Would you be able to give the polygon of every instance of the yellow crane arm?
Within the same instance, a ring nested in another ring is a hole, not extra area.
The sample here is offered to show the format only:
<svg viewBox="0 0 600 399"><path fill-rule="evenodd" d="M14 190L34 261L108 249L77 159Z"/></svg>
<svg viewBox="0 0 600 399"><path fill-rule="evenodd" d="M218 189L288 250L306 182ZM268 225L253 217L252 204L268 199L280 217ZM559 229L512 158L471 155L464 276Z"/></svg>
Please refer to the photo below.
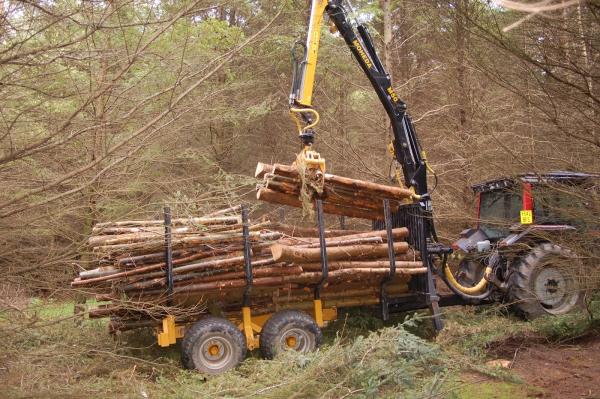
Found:
<svg viewBox="0 0 600 399"><path fill-rule="evenodd" d="M328 0L312 0L308 29L304 50L303 59L294 60L299 63L295 73L294 81L290 98L290 107L297 108L310 108L312 104L312 97L314 85L316 69L323 17Z"/></svg>

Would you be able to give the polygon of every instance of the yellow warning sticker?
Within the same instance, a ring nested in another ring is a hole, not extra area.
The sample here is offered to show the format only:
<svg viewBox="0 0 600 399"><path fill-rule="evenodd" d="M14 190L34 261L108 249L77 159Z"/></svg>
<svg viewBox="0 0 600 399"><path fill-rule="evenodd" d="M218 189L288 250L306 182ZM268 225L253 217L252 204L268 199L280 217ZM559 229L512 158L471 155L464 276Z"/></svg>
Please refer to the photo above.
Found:
<svg viewBox="0 0 600 399"><path fill-rule="evenodd" d="M532 210L521 210L520 213L520 223L523 224L532 224L533 222L533 214Z"/></svg>

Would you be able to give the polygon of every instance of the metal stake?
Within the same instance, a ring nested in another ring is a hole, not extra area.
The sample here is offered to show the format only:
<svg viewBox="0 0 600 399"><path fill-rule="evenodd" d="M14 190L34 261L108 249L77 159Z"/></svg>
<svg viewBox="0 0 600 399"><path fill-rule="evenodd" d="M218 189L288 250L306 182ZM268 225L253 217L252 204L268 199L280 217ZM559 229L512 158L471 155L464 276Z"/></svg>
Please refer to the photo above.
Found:
<svg viewBox="0 0 600 399"><path fill-rule="evenodd" d="M317 214L317 221L319 233L320 252L321 264L322 277L315 289L314 296L316 300L320 299L320 292L322 287L328 279L328 267L325 236L324 227L324 217L323 213L322 200L318 199L315 202Z"/></svg>
<svg viewBox="0 0 600 399"><path fill-rule="evenodd" d="M388 248L388 256L390 264L390 273L382 280L380 288L380 298L382 318L386 322L389 318L389 311L387 294L385 293L386 285L394 278L396 270L395 255L392 227L393 228L392 218L388 199L383 199L384 211L384 219L386 231Z"/></svg>
<svg viewBox="0 0 600 399"><path fill-rule="evenodd" d="M243 299L243 306L248 307L250 303L250 291L252 290L253 280L251 257L250 251L251 249L249 238L249 231L248 210L247 205L243 204L241 209L242 219L243 246L244 266L245 275L246 281L246 286L244 290Z"/></svg>
<svg viewBox="0 0 600 399"><path fill-rule="evenodd" d="M166 262L167 296L168 294L167 302L168 306L172 306L173 302L172 298L173 296L173 268L172 245L172 225L171 212L170 207L166 206L164 208L164 216L165 238L165 254Z"/></svg>

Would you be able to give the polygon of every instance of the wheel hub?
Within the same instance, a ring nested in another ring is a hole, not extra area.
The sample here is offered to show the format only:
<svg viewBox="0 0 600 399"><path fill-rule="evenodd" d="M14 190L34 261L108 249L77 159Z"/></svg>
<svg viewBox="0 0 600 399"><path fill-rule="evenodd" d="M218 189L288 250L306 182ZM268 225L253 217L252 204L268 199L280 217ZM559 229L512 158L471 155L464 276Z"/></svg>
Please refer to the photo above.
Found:
<svg viewBox="0 0 600 399"><path fill-rule="evenodd" d="M207 369L217 370L223 367L228 363L229 363L233 354L233 348L230 342L224 337L217 335L209 337L200 345L197 351L198 361L204 365Z"/></svg>
<svg viewBox="0 0 600 399"><path fill-rule="evenodd" d="M208 354L212 356L217 356L221 350L219 345L214 344L214 345L209 346L208 350Z"/></svg>
<svg viewBox="0 0 600 399"><path fill-rule="evenodd" d="M294 350L300 352L306 352L311 346L312 342L310 333L302 329L298 328L290 328L283 332L280 340L280 344L283 349L288 350Z"/></svg>
<svg viewBox="0 0 600 399"><path fill-rule="evenodd" d="M562 302L565 296L567 287L567 283L561 271L551 267L548 267L541 270L536 279L535 284L535 294L542 304L550 307L554 307Z"/></svg>
<svg viewBox="0 0 600 399"><path fill-rule="evenodd" d="M291 348L295 347L297 344L297 338L294 336L288 336L286 339L286 345Z"/></svg>

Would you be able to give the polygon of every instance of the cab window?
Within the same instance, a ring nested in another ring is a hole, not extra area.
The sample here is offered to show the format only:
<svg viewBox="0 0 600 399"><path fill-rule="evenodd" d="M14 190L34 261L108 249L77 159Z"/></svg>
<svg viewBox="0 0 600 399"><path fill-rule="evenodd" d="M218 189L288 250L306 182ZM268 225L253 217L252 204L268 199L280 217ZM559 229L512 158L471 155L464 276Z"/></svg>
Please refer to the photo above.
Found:
<svg viewBox="0 0 600 399"><path fill-rule="evenodd" d="M522 193L511 190L495 190L481 193L480 202L480 222L479 226L486 234L489 238L493 239L503 237L507 235L512 224L519 222L519 215L522 205Z"/></svg>

